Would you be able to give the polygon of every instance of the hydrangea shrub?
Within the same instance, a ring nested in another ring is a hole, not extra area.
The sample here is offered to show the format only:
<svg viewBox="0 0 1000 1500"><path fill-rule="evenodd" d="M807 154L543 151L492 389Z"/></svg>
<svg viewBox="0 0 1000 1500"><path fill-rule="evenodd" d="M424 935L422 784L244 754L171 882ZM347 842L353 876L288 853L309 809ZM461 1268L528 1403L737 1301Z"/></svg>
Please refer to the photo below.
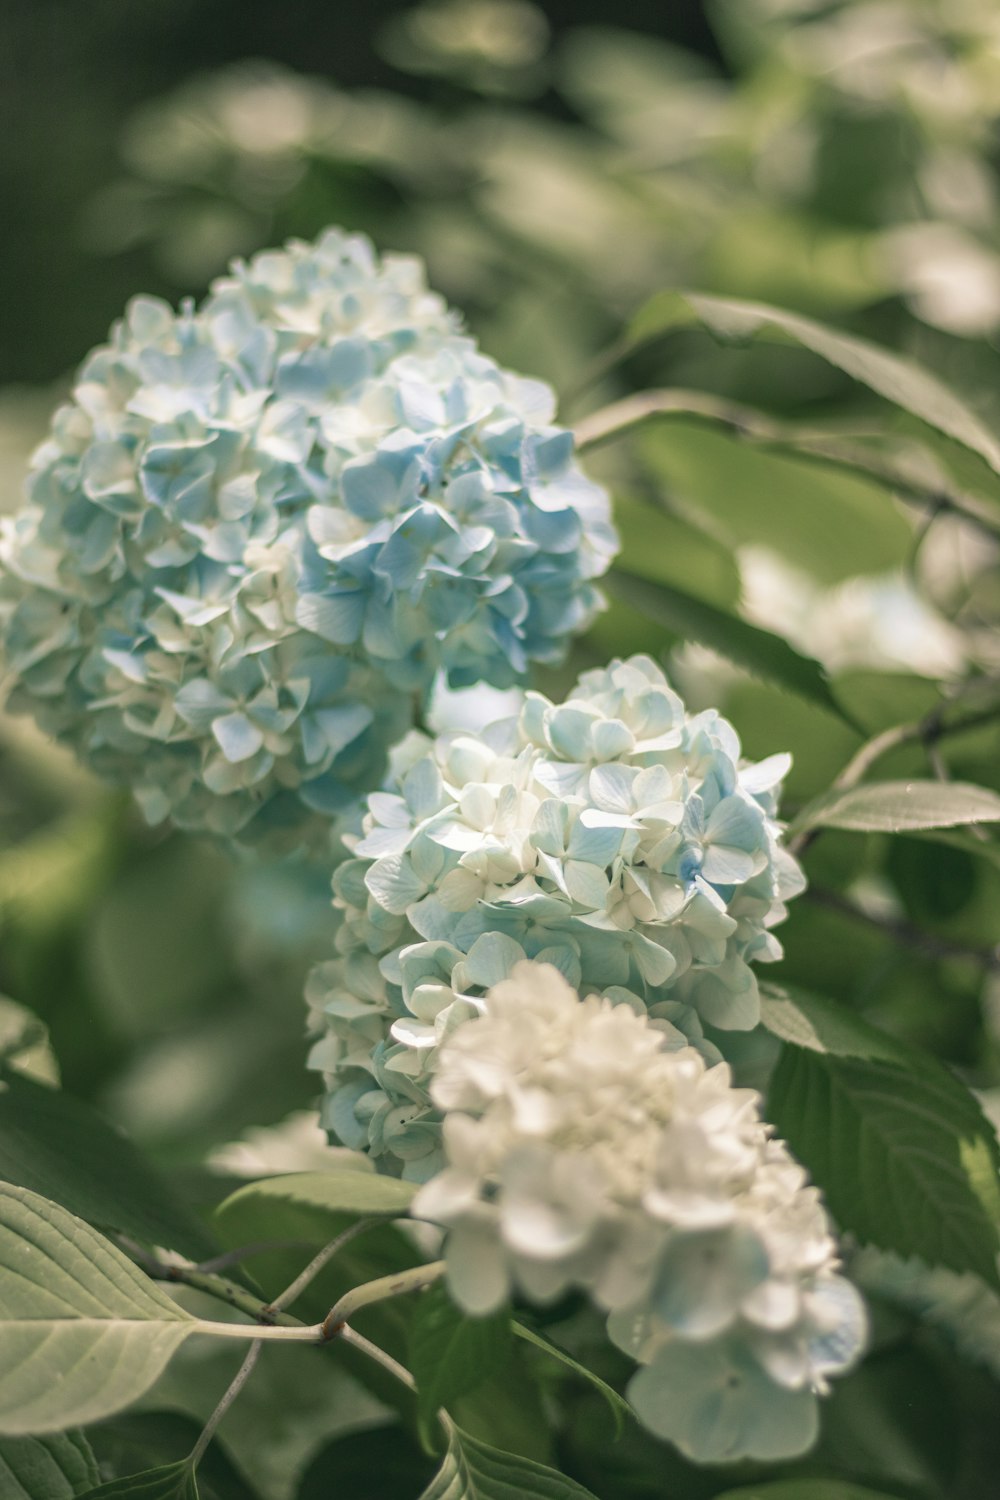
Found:
<svg viewBox="0 0 1000 1500"><path fill-rule="evenodd" d="M691 715L651 658L637 657L584 673L563 704L526 691L519 714L472 734L412 735L395 751L388 789L369 796L363 834L334 876L338 957L314 970L308 992L316 1025L326 1027L312 1060L328 1077L325 1121L339 1139L419 1178L439 1162L437 1118L427 1089L440 1040L481 1008L480 996L526 957L555 965L571 984L649 1010L678 1048L694 1041L712 1061L720 1055L702 1028L750 1029L760 1017L754 964L782 956L773 930L803 882L798 865L780 844L776 797L789 760L780 754L758 764L744 764L735 729L715 711Z"/></svg>
<svg viewBox="0 0 1000 1500"><path fill-rule="evenodd" d="M857 1290L839 1274L829 1222L807 1175L761 1119L757 1094L733 1087L727 1065L708 1066L693 1048L671 1049L667 1035L649 1015L595 996L581 1000L551 964L521 963L485 997L483 1017L452 1032L441 1046L430 1093L444 1116L445 1169L419 1190L413 1211L446 1226L448 1279L454 1297L471 1313L481 1315L504 1303L513 1291L542 1304L580 1287L608 1314L609 1336L641 1366L628 1387L629 1399L645 1425L699 1461L787 1457L809 1449L817 1432L817 1395L857 1359L864 1341L865 1315Z"/></svg>
<svg viewBox="0 0 1000 1500"><path fill-rule="evenodd" d="M98 773L132 785L150 819L246 839L328 818L381 778L388 747L405 732L439 671L456 687L482 680L503 687L522 679L530 662L555 662L601 604L596 582L617 547L606 496L574 463L572 434L553 425L554 395L544 384L508 373L479 351L409 257L377 257L367 239L330 230L312 244L296 242L233 266L198 309L136 297L104 346L92 353L34 460L25 509L3 525L0 610L7 663L16 681L9 703L73 746Z"/></svg>

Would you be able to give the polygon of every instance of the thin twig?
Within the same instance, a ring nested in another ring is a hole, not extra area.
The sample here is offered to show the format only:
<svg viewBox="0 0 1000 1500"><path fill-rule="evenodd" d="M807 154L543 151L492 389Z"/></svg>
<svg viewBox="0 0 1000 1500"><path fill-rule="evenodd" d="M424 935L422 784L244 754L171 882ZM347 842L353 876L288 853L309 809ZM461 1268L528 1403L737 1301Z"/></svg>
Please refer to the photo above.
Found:
<svg viewBox="0 0 1000 1500"><path fill-rule="evenodd" d="M260 1254L290 1249L305 1248L315 1241L290 1239L265 1241L249 1244L221 1254L215 1257L195 1264L193 1268L197 1273L213 1274L237 1265L244 1260Z"/></svg>
<svg viewBox="0 0 1000 1500"><path fill-rule="evenodd" d="M946 717L959 698L953 698L938 705L920 720L892 727L876 735L862 745L833 781L831 789L839 791L847 790L859 784L871 768L887 753L908 744L919 743L923 745L934 769L933 750L941 739L963 733L1000 720L1000 702L950 719ZM806 830L789 840L788 849L799 858L822 833L821 827ZM975 679L965 686L964 696L984 687L997 688L996 679Z"/></svg>
<svg viewBox="0 0 1000 1500"><path fill-rule="evenodd" d="M397 1379L411 1390L416 1390L416 1384L410 1372L384 1350L345 1324L339 1330L337 1335L340 1340L358 1349L380 1364Z"/></svg>
<svg viewBox="0 0 1000 1500"><path fill-rule="evenodd" d="M253 1370L263 1345L257 1339L249 1349L236 1375L209 1418L189 1456L188 1462L193 1470L197 1467L224 1416L240 1393Z"/></svg>
<svg viewBox="0 0 1000 1500"><path fill-rule="evenodd" d="M301 1321L280 1312L268 1316L266 1304L253 1294L232 1281L212 1273L207 1273L195 1267L162 1262L127 1237L119 1235L118 1239L145 1271L157 1280L169 1283L185 1285L202 1292L249 1316L259 1323L301 1328Z"/></svg>
<svg viewBox="0 0 1000 1500"><path fill-rule="evenodd" d="M782 423L759 411L707 393L680 389L658 389L633 394L584 418L575 428L576 446L581 451L610 441L652 420L671 416L705 421L728 432L734 438L766 450L775 450L827 466L874 478L889 486L901 499L924 510L953 512L994 540L1000 539L1000 512L978 497L916 477L897 461L834 435L805 431L792 424Z"/></svg>
<svg viewBox="0 0 1000 1500"><path fill-rule="evenodd" d="M362 1308L377 1302L424 1288L440 1278L445 1273L446 1263L442 1260L379 1278L350 1290L331 1308L322 1325L326 1337L331 1338L336 1335L340 1327Z"/></svg>
<svg viewBox="0 0 1000 1500"><path fill-rule="evenodd" d="M358 1234L372 1227L379 1222L376 1218L359 1219L321 1249L287 1288L268 1305L265 1311L270 1314L278 1313L292 1304L337 1253Z"/></svg>
<svg viewBox="0 0 1000 1500"><path fill-rule="evenodd" d="M1000 945L991 949L979 948L927 933L904 918L888 914L876 914L866 910L838 892L823 887L809 886L803 894L805 899L883 933L905 948L923 953L935 959L957 958L971 961L990 972L1000 972Z"/></svg>

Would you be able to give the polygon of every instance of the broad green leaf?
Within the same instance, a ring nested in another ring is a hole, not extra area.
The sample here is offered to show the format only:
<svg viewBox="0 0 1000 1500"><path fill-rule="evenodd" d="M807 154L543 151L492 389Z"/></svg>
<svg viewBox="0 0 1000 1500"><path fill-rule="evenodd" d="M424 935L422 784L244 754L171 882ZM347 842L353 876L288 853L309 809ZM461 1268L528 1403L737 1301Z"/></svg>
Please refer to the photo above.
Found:
<svg viewBox="0 0 1000 1500"><path fill-rule="evenodd" d="M831 790L807 805L798 815L791 826L791 832L796 833L819 827L835 828L849 831L893 833L1000 821L1000 795L988 789L964 783L929 780L869 782L846 790Z"/></svg>
<svg viewBox="0 0 1000 1500"><path fill-rule="evenodd" d="M403 1426L382 1424L335 1438L312 1459L296 1491L295 1500L333 1500L337 1495L349 1500L368 1496L382 1500L413 1500L419 1486L426 1483L434 1467L433 1460L429 1460Z"/></svg>
<svg viewBox="0 0 1000 1500"><path fill-rule="evenodd" d="M819 1051L814 1038L803 1045L786 1045L771 1080L767 1114L822 1190L838 1225L867 1243L959 1271L973 1271L995 1287L1000 1286L996 1262L1000 1244L1000 1193L996 1136L971 1095L947 1072L928 1061L915 1068L876 1057Z"/></svg>
<svg viewBox="0 0 1000 1500"><path fill-rule="evenodd" d="M344 1214L393 1218L404 1217L417 1190L417 1185L383 1176L363 1168L360 1164L358 1168L333 1168L328 1171L299 1173L271 1177L248 1184L229 1196L219 1207L218 1212L223 1214L251 1199L289 1202L339 1215Z"/></svg>
<svg viewBox="0 0 1000 1500"><path fill-rule="evenodd" d="M199 1500L199 1491L194 1472L188 1460L178 1462L107 1482L88 1492L82 1500Z"/></svg>
<svg viewBox="0 0 1000 1500"><path fill-rule="evenodd" d="M673 585L721 607L735 605L739 597L741 583L739 569L729 546L690 522L666 511L657 505L626 495L615 494L614 517L622 545L620 557L624 569L652 582Z"/></svg>
<svg viewBox="0 0 1000 1500"><path fill-rule="evenodd" d="M22 1073L43 1083L57 1085L59 1081L58 1065L49 1043L47 1027L33 1012L4 996L0 996L0 1067Z"/></svg>
<svg viewBox="0 0 1000 1500"><path fill-rule="evenodd" d="M676 328L699 322L721 341L744 343L755 339L796 344L814 353L884 399L981 458L995 474L1000 475L1000 443L970 407L932 374L914 363L864 339L832 329L803 316L762 304L673 291L658 293L638 311L626 332L630 348Z"/></svg>
<svg viewBox="0 0 1000 1500"><path fill-rule="evenodd" d="M592 1493L554 1469L498 1450L474 1438L451 1425L448 1449L440 1470L422 1494L419 1500L596 1500Z"/></svg>
<svg viewBox="0 0 1000 1500"><path fill-rule="evenodd" d="M793 1046L832 1055L885 1061L903 1066L925 1059L912 1052L902 1043L882 1032L843 1005L799 988L762 982L760 986L762 1025L780 1040ZM959 1082L940 1070L962 1097L968 1093Z"/></svg>
<svg viewBox="0 0 1000 1500"><path fill-rule="evenodd" d="M746 426L734 431L675 417L647 428L638 447L643 460L671 501L684 506L716 528L732 547L765 547L822 583L831 586L857 574L872 574L902 566L912 543L912 529L885 482L799 453L790 442L779 451L775 442L764 445L748 436ZM668 580L699 595L703 592L672 576ZM675 567L683 567L683 554L675 558ZM625 567L632 567L626 550Z"/></svg>
<svg viewBox="0 0 1000 1500"><path fill-rule="evenodd" d="M176 1349L199 1325L94 1229L57 1205L22 1188L0 1182L0 1314L4 1359L0 1372L0 1433L15 1435L56 1431L96 1421L132 1402L151 1385Z"/></svg>
<svg viewBox="0 0 1000 1500"><path fill-rule="evenodd" d="M231 1345L224 1352L236 1357L235 1364L226 1366L225 1378L214 1382L197 1417L174 1409L128 1410L87 1430L102 1473L123 1478L177 1462L177 1456L190 1453L200 1436L206 1420L235 1371L243 1351ZM240 1395L239 1401L227 1412L223 1437L212 1440L197 1467L197 1482L201 1500L260 1500L265 1495L257 1451L248 1452L245 1410L248 1395L256 1395L255 1384L261 1367L259 1363L253 1379ZM272 1434L283 1434L290 1419L291 1392L285 1391L283 1403L272 1390ZM263 1437L267 1430L262 1403L257 1407L254 1435ZM218 1371L214 1357L205 1361L213 1375ZM227 1446L239 1456L239 1469L226 1451ZM302 1353L300 1346L282 1349L282 1353ZM187 1372L189 1377L202 1363L200 1357ZM155 1389L144 1400L156 1401ZM210 1356L221 1346L215 1343L209 1350ZM294 1459L284 1472L294 1472ZM279 1346L271 1345L268 1350L273 1356ZM252 1486L245 1476L253 1474ZM234 1419L240 1420L234 1432ZM184 1349L178 1357L184 1361ZM199 1354L207 1352L204 1344Z"/></svg>
<svg viewBox="0 0 1000 1500"><path fill-rule="evenodd" d="M497 1313L479 1318L469 1317L458 1308L439 1283L430 1287L417 1298L409 1328L409 1364L417 1386L419 1423L424 1441L431 1447L438 1410L449 1406L454 1398L471 1391L505 1364L510 1354L510 1318L506 1307Z"/></svg>
<svg viewBox="0 0 1000 1500"><path fill-rule="evenodd" d="M729 1490L717 1496L714 1500L894 1500L885 1493L838 1479L793 1479Z"/></svg>
<svg viewBox="0 0 1000 1500"><path fill-rule="evenodd" d="M616 1435L620 1437L624 1429L625 1421L633 1415L632 1409L626 1400L606 1382L560 1347L514 1318L511 1323L512 1332L524 1341L560 1362L575 1375L589 1384L601 1394L609 1406L614 1420Z"/></svg>
<svg viewBox="0 0 1000 1500"><path fill-rule="evenodd" d="M98 1228L119 1231L148 1244L170 1248L198 1262L217 1254L220 1246L130 1141L88 1105L64 1093L8 1072L0 1075L0 1177L57 1202Z"/></svg>
<svg viewBox="0 0 1000 1500"><path fill-rule="evenodd" d="M79 1432L64 1432L40 1436L0 1438L0 1495L5 1500L73 1500L87 1492L100 1481L97 1465L85 1436Z"/></svg>
<svg viewBox="0 0 1000 1500"><path fill-rule="evenodd" d="M754 675L808 700L850 723L832 692L824 669L819 662L798 652L782 638L666 584L653 583L616 568L607 581L611 590L657 623L713 649Z"/></svg>

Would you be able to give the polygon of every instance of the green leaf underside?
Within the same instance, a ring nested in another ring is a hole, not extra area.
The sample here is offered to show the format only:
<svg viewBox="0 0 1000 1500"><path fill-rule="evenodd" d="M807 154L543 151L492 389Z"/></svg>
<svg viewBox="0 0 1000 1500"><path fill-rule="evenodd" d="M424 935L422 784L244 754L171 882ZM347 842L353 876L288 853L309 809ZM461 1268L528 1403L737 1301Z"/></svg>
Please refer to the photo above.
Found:
<svg viewBox="0 0 1000 1500"><path fill-rule="evenodd" d="M666 584L651 582L616 568L605 581L610 591L656 623L709 647L755 676L807 700L855 727L835 698L823 667L815 659L802 655L782 638Z"/></svg>
<svg viewBox="0 0 1000 1500"><path fill-rule="evenodd" d="M291 1202L337 1214L395 1218L404 1217L417 1190L417 1185L367 1171L340 1168L322 1172L297 1173L267 1178L242 1187L222 1202L217 1211L221 1214L252 1199Z"/></svg>
<svg viewBox="0 0 1000 1500"><path fill-rule="evenodd" d="M440 1469L419 1500L598 1500L591 1492L549 1467L492 1448L452 1426L448 1450Z"/></svg>
<svg viewBox="0 0 1000 1500"><path fill-rule="evenodd" d="M511 1323L512 1332L524 1341L558 1361L574 1374L592 1386L605 1399L614 1419L616 1438L622 1436L626 1420L633 1416L632 1409L624 1398L611 1386L592 1371L580 1363L560 1347L515 1319Z"/></svg>
<svg viewBox="0 0 1000 1500"><path fill-rule="evenodd" d="M419 1422L423 1438L430 1445L438 1411L450 1405L454 1399L473 1390L505 1364L510 1354L511 1341L510 1318L506 1308L487 1317L475 1318L463 1314L440 1285L435 1285L420 1295L414 1308L409 1334L409 1363L417 1385Z"/></svg>
<svg viewBox="0 0 1000 1500"><path fill-rule="evenodd" d="M129 1141L86 1104L56 1090L8 1073L0 1081L0 1177L55 1201L93 1225L122 1232L146 1243L173 1249L197 1262L217 1254L220 1246L180 1201L151 1165Z"/></svg>
<svg viewBox="0 0 1000 1500"><path fill-rule="evenodd" d="M110 1481L86 1493L82 1500L198 1500L199 1492L194 1472L186 1459L179 1462Z"/></svg>
<svg viewBox="0 0 1000 1500"><path fill-rule="evenodd" d="M1000 795L988 789L965 783L930 780L869 782L843 791L832 790L806 806L793 822L792 831L798 833L820 826L848 831L897 833L964 826L1000 821Z"/></svg>
<svg viewBox="0 0 1000 1500"><path fill-rule="evenodd" d="M993 1286L1000 1286L997 1269L999 1209L996 1138L972 1097L942 1070L923 1067L917 1070L878 1058L825 1054L809 1047L785 1046L769 1090L769 1117L820 1187L839 1226L871 1244L961 1272L973 1271Z"/></svg>
<svg viewBox="0 0 1000 1500"><path fill-rule="evenodd" d="M630 348L675 329L699 322L721 341L740 343L756 340L790 342L809 350L911 416L979 457L994 474L1000 475L1000 444L971 408L927 370L867 340L832 329L800 315L757 303L673 291L658 293L637 312L627 331Z"/></svg>
<svg viewBox="0 0 1000 1500"><path fill-rule="evenodd" d="M57 1431L95 1421L131 1403L153 1383L177 1347L198 1327L198 1322L167 1297L118 1250L82 1220L28 1190L0 1182L0 1305L4 1358L0 1373L0 1433L16 1435Z"/></svg>
<svg viewBox="0 0 1000 1500"><path fill-rule="evenodd" d="M64 1432L43 1436L26 1436L14 1438L0 1438L0 1495L5 1500L72 1500L90 1491L99 1481L99 1471L85 1436L79 1432Z"/></svg>

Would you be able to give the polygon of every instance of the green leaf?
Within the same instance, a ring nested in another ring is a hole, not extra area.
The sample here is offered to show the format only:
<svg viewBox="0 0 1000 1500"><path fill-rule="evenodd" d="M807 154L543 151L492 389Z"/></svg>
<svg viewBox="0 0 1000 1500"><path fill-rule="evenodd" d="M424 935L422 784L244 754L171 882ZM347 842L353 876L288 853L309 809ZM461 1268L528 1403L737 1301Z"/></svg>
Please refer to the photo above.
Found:
<svg viewBox="0 0 1000 1500"><path fill-rule="evenodd" d="M19 1187L0 1182L0 1308L4 1361L0 1376L0 1432L15 1435L54 1431L95 1421L131 1403L153 1383L177 1347L200 1325L137 1270L133 1263L92 1228L57 1205Z"/></svg>
<svg viewBox="0 0 1000 1500"><path fill-rule="evenodd" d="M175 1462L178 1454L189 1454L198 1440L208 1416L236 1369L229 1367L226 1379L215 1383L210 1398L196 1418L179 1410L134 1410L120 1414L89 1429L88 1434L102 1473L118 1477L136 1475L152 1467L167 1466ZM249 1454L244 1438L245 1404L248 1393L255 1390L253 1381L227 1415L225 1442L214 1438L198 1463L197 1480L201 1500L259 1500L267 1491L256 1487L262 1480L256 1452ZM273 1423L275 1434L284 1430L288 1422L290 1397L286 1389L283 1404L272 1395ZM198 1369L204 1362L214 1374L217 1366L213 1355L221 1344L198 1350ZM262 1409L257 1410L255 1434L266 1428ZM227 1453L224 1443L237 1452L242 1466L238 1469ZM238 1363L242 1350L231 1346L224 1352L235 1355ZM238 1416L241 1421L237 1436L232 1430L233 1418ZM254 1486L245 1478L247 1472L253 1473ZM301 1353L299 1346L281 1352ZM286 1465L283 1474L294 1471L294 1465ZM147 1399L155 1401L159 1393L155 1390ZM268 1346L273 1355L279 1346Z"/></svg>
<svg viewBox="0 0 1000 1500"><path fill-rule="evenodd" d="M952 827L1000 821L1000 795L988 789L965 783L930 780L870 782L844 790L832 790L806 806L791 824L791 832L797 833L818 827L827 827L850 831L898 833L914 830Z"/></svg>
<svg viewBox="0 0 1000 1500"><path fill-rule="evenodd" d="M0 1439L0 1495L5 1500L72 1500L90 1490L100 1480L97 1465L85 1436L79 1432L64 1432L42 1436L29 1436Z"/></svg>
<svg viewBox="0 0 1000 1500"><path fill-rule="evenodd" d="M9 1072L0 1074L0 1177L57 1202L75 1214L100 1228L118 1231L149 1244L173 1249L197 1262L217 1254L220 1246L130 1141L89 1106L71 1096Z"/></svg>
<svg viewBox="0 0 1000 1500"><path fill-rule="evenodd" d="M795 992L782 1002L764 1001L764 1024L787 1042L771 1080L768 1098L769 1117L821 1189L838 1224L864 1242L959 1271L971 1271L1000 1288L996 1259L1000 1248L1000 1184L996 1135L971 1094L947 1071L930 1058L889 1040L830 1004Z"/></svg>
<svg viewBox="0 0 1000 1500"><path fill-rule="evenodd" d="M624 1430L626 1420L634 1415L627 1401L604 1380L571 1356L563 1349L527 1326L514 1319L511 1323L512 1332L518 1337L556 1360L593 1387L603 1396L611 1411L615 1426L616 1437L620 1437Z"/></svg>
<svg viewBox="0 0 1000 1500"><path fill-rule="evenodd" d="M360 1165L356 1168L333 1168L327 1171L300 1173L269 1177L241 1187L220 1204L217 1213L223 1214L252 1200L287 1202L326 1211L331 1214L394 1218L405 1217L418 1185L377 1174Z"/></svg>
<svg viewBox="0 0 1000 1500"><path fill-rule="evenodd" d="M413 1500L417 1487L427 1481L434 1466L402 1426L382 1424L359 1432L351 1432L334 1439L313 1458L301 1480L294 1500L333 1500L338 1495L350 1500L354 1497L377 1496L377 1500Z"/></svg>
<svg viewBox="0 0 1000 1500"><path fill-rule="evenodd" d="M510 1316L506 1308L494 1314L476 1318L466 1315L456 1306L442 1286L434 1284L417 1298L409 1330L409 1352L410 1368L417 1385L419 1423L423 1440L431 1448L438 1410L450 1405L454 1398L471 1391L505 1364L510 1354L511 1342Z"/></svg>
<svg viewBox="0 0 1000 1500"><path fill-rule="evenodd" d="M979 417L953 392L925 369L869 341L835 330L800 315L762 304L673 291L658 293L637 312L626 333L630 348L676 328L699 322L721 341L741 343L757 340L796 344L814 353L899 408L982 459L994 473L1000 475L1000 444Z"/></svg>
<svg viewBox="0 0 1000 1500"><path fill-rule="evenodd" d="M793 1479L729 1490L717 1496L714 1500L894 1500L883 1492L838 1479Z"/></svg>
<svg viewBox="0 0 1000 1500"><path fill-rule="evenodd" d="M194 1471L187 1459L179 1462L156 1468L105 1483L87 1493L82 1500L199 1500L199 1493Z"/></svg>
<svg viewBox="0 0 1000 1500"><path fill-rule="evenodd" d="M647 428L638 449L659 488L714 526L732 549L739 547L766 547L824 584L832 585L862 573L871 574L903 566L912 543L912 528L892 497L892 489L883 478L818 460L802 438L796 448L794 430L761 416L756 419L765 432L769 424L789 435L786 443L753 438L747 426L751 413L743 414L735 431L721 425L725 414L736 418L720 400L719 426L674 417ZM671 575L667 580L718 603L727 603ZM674 569L684 568L683 552L674 559ZM825 450L834 447L832 439L824 439ZM622 561L632 568L627 550Z"/></svg>
<svg viewBox="0 0 1000 1500"><path fill-rule="evenodd" d="M557 1471L527 1459L505 1453L475 1439L451 1424L448 1450L439 1471L419 1500L596 1500L592 1493Z"/></svg>
<svg viewBox="0 0 1000 1500"><path fill-rule="evenodd" d="M611 591L644 613L653 621L713 649L754 675L808 700L851 724L850 720L833 695L824 668L814 659L800 654L782 638L666 584L653 583L616 568L606 581Z"/></svg>
<svg viewBox="0 0 1000 1500"><path fill-rule="evenodd" d="M49 1043L48 1030L44 1023L31 1011L4 996L0 996L0 1068L17 1071L44 1083L58 1085L59 1079L58 1065Z"/></svg>
<svg viewBox="0 0 1000 1500"><path fill-rule="evenodd" d="M690 522L666 511L658 505L627 495L615 494L614 518L621 542L620 557L624 570L653 582L680 587L718 606L725 607L738 603L741 584L739 569L730 547Z"/></svg>
<svg viewBox="0 0 1000 1500"><path fill-rule="evenodd" d="M793 1046L831 1055L884 1061L901 1065L938 1066L878 1029L841 1004L796 987L760 982L761 1024L781 1041ZM941 1069L942 1074L963 1097L968 1093L958 1081Z"/></svg>

